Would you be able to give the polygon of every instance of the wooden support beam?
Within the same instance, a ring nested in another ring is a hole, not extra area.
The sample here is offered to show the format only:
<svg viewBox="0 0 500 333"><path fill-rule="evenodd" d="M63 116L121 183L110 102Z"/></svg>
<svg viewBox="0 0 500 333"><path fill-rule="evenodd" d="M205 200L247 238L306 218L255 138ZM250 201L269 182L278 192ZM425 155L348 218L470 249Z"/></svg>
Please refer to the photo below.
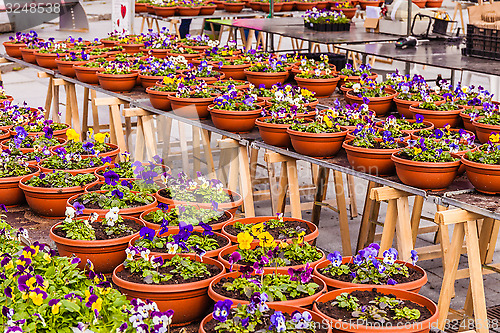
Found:
<svg viewBox="0 0 500 333"><path fill-rule="evenodd" d="M402 197L406 197L410 195L409 193L395 189L390 187L385 186L383 187L372 188L370 195L370 199L378 201L382 201L401 198Z"/></svg>
<svg viewBox="0 0 500 333"><path fill-rule="evenodd" d="M435 222L438 224L447 225L459 223L476 220L483 218L481 215L469 212L465 210L457 208L458 209L452 209L444 211L437 212L435 216Z"/></svg>

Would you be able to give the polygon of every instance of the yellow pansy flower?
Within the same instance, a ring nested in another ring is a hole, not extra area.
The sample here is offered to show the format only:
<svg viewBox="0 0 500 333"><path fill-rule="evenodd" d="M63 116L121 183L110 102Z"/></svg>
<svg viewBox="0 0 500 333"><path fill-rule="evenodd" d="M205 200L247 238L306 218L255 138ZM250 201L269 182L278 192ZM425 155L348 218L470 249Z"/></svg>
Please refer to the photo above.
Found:
<svg viewBox="0 0 500 333"><path fill-rule="evenodd" d="M39 305L43 304L43 295L41 293L33 292L33 291L29 293L29 297L33 302L36 306L41 306Z"/></svg>
<svg viewBox="0 0 500 333"><path fill-rule="evenodd" d="M264 227L264 223L259 223L254 225L253 225L251 229L252 233L252 235L256 237L263 232Z"/></svg>
<svg viewBox="0 0 500 333"><path fill-rule="evenodd" d="M102 307L102 300L103 299L99 298L92 304L91 308L93 311L96 310L100 312Z"/></svg>
<svg viewBox="0 0 500 333"><path fill-rule="evenodd" d="M304 242L305 231L303 231L299 233L298 236L298 243L301 244Z"/></svg>
<svg viewBox="0 0 500 333"><path fill-rule="evenodd" d="M268 232L262 232L258 237L260 241L260 244L258 244L262 247L275 247L276 245L276 243L272 235Z"/></svg>
<svg viewBox="0 0 500 333"><path fill-rule="evenodd" d="M52 314L58 314L60 311L61 302L59 302L53 305L52 306Z"/></svg>
<svg viewBox="0 0 500 333"><path fill-rule="evenodd" d="M415 147L414 150L415 155L416 154L420 154L422 151L422 149L418 147Z"/></svg>
<svg viewBox="0 0 500 333"><path fill-rule="evenodd" d="M103 143L105 139L105 138L109 136L109 133L96 133L94 136L96 142Z"/></svg>
<svg viewBox="0 0 500 333"><path fill-rule="evenodd" d="M76 142L80 141L80 136L74 129L70 128L66 130L66 135L68 140L71 140Z"/></svg>
<svg viewBox="0 0 500 333"><path fill-rule="evenodd" d="M489 141L493 143L498 143L500 140L500 134L496 133L492 133L489 137Z"/></svg>
<svg viewBox="0 0 500 333"><path fill-rule="evenodd" d="M251 244L254 239L249 233L245 231L246 232L242 232L237 235L237 241L239 244L239 248L243 250L246 250L251 249Z"/></svg>

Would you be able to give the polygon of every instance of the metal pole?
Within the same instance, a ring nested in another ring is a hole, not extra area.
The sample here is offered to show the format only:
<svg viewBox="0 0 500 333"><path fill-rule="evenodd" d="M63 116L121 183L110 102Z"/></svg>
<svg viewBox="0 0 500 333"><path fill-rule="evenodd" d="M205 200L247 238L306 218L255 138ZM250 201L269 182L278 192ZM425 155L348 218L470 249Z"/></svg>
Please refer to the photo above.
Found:
<svg viewBox="0 0 500 333"><path fill-rule="evenodd" d="M408 6L408 11L407 9L408 14L407 23L407 36L409 36L411 35L411 31L412 13L412 0L407 0Z"/></svg>
<svg viewBox="0 0 500 333"><path fill-rule="evenodd" d="M274 0L270 0L270 10L269 17L272 18L274 17Z"/></svg>

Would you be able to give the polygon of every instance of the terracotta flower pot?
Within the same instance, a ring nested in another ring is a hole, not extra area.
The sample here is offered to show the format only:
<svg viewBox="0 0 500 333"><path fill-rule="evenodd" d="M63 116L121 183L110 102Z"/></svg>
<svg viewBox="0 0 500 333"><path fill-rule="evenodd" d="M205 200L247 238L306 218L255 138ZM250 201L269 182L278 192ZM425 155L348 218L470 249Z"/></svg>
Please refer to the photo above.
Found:
<svg viewBox="0 0 500 333"><path fill-rule="evenodd" d="M313 310L326 317L328 324L335 328L336 332L345 332L360 333L377 332L392 333L405 332L420 333L429 332L431 328L437 327L438 314L437 307L431 300L421 295L404 290L393 289L380 287L376 288L378 292L388 295L393 294L398 300L408 300L425 307L431 312L432 317L424 321L406 325L388 327L384 326L381 330L379 325L367 326L359 325L354 322L354 324L331 317L331 314L321 312L318 308L318 303L326 303L335 300L336 297L343 293L351 293L357 290L362 291L371 291L373 288L363 287L352 288L340 289L331 291L319 297L313 305Z"/></svg>
<svg viewBox="0 0 500 333"><path fill-rule="evenodd" d="M36 214L48 219L57 218L64 218L65 214L67 200L72 196L83 193L85 186L80 186L61 188L48 188L29 186L24 183L35 175L29 175L22 178L19 183L19 187L24 193L27 202L31 210ZM96 181L89 184L90 185L97 184L97 177Z"/></svg>
<svg viewBox="0 0 500 333"><path fill-rule="evenodd" d="M421 103L418 101L409 101L400 99L396 97L393 99L396 105L398 113L408 119L412 119L414 117L414 113L409 110L409 107L412 106L416 107Z"/></svg>
<svg viewBox="0 0 500 333"><path fill-rule="evenodd" d="M124 50L125 53L133 54L138 53L140 52L140 48L143 47L144 47L144 43L132 43L130 44L124 43L122 44L117 44L118 46L122 46Z"/></svg>
<svg viewBox="0 0 500 333"><path fill-rule="evenodd" d="M301 313L307 311L311 314L312 320L317 323L323 323L324 318L317 313L313 311L305 309L300 307L280 305L272 303L268 303L269 308L291 315L297 311ZM213 314L209 314L201 321L198 333L215 333L212 331L208 331L204 328L209 321L213 320ZM332 331L329 326L326 333L331 333Z"/></svg>
<svg viewBox="0 0 500 333"><path fill-rule="evenodd" d="M27 62L31 63L36 64L36 58L34 52L35 54L36 49L21 48L20 50L22 55L22 59Z"/></svg>
<svg viewBox="0 0 500 333"><path fill-rule="evenodd" d="M426 6L427 0L412 0L412 2L420 8L425 8Z"/></svg>
<svg viewBox="0 0 500 333"><path fill-rule="evenodd" d="M100 72L104 71L104 68L100 68L77 66L72 67L75 71L76 76L79 81L89 84L95 85L99 84L99 79L97 75L98 72Z"/></svg>
<svg viewBox="0 0 500 333"><path fill-rule="evenodd" d="M250 1L249 4L251 9L253 9L255 11L260 11L261 9L261 2L255 1Z"/></svg>
<svg viewBox="0 0 500 333"><path fill-rule="evenodd" d="M218 6L214 5L202 5L200 11L200 15L213 15Z"/></svg>
<svg viewBox="0 0 500 333"><path fill-rule="evenodd" d="M361 9L366 10L367 5L368 6L371 6L380 7L381 5L384 1L374 0L360 0L359 2Z"/></svg>
<svg viewBox="0 0 500 333"><path fill-rule="evenodd" d="M222 233L230 239L233 243L237 243L237 236L231 235L233 234L228 233L226 228L230 225L232 225L237 222L244 224L257 224L265 222L272 219L276 219L276 216L262 216L260 217L255 217L245 218L229 221L222 226ZM284 222L295 221L299 221L307 225L310 232L304 236L304 241L309 242L307 243L313 244L315 240L319 235L319 231L317 226L311 222L304 220L295 218L287 217L283 217ZM258 239L253 241L258 243Z"/></svg>
<svg viewBox="0 0 500 333"><path fill-rule="evenodd" d="M156 84L159 80L163 80L163 76L159 75L149 75L139 74L140 81L143 88L147 89L147 88L155 86Z"/></svg>
<svg viewBox="0 0 500 333"><path fill-rule="evenodd" d="M389 176L395 174L395 165L391 158L392 154L398 152L402 148L392 149L375 149L362 147L358 147L351 145L352 141L345 141L342 146L345 149L349 163L353 169L374 175L381 176Z"/></svg>
<svg viewBox="0 0 500 333"><path fill-rule="evenodd" d="M19 181L27 175L23 175L21 176L0 178L0 203L4 204L7 207L14 207L19 205L25 202L25 198L23 190L19 186ZM28 175L35 175L39 174L40 169L35 166L30 166L32 173Z"/></svg>
<svg viewBox="0 0 500 333"><path fill-rule="evenodd" d="M276 124L270 123L263 121L266 119L271 119L270 115L269 117L265 117L257 118L255 122L256 125L259 129L260 135L263 141L267 144L283 148L291 148L291 142L289 134L288 135L287 130L290 126L290 124Z"/></svg>
<svg viewBox="0 0 500 333"><path fill-rule="evenodd" d="M229 3L231 2L224 2L224 10L231 13L240 13L243 9L245 7L245 3L243 2Z"/></svg>
<svg viewBox="0 0 500 333"><path fill-rule="evenodd" d="M308 308L310 308L314 301L322 294L327 290L325 282L316 276L312 276L311 281L319 285L318 292L314 295L301 298L284 301L268 302L268 304L274 304L294 306L298 306ZM208 294L211 299L216 302L222 300L229 299L233 301L233 304L248 304L249 302L245 300L234 299L218 294L213 288L221 279L226 278L237 278L242 274L238 272L231 272L223 275L219 275L211 282L209 287ZM283 275L283 274L277 273Z"/></svg>
<svg viewBox="0 0 500 333"><path fill-rule="evenodd" d="M245 80L246 77L245 70L246 69L250 67L250 64L244 64L240 65L223 65L217 70L223 73L224 73L226 78L231 78L235 80Z"/></svg>
<svg viewBox="0 0 500 333"><path fill-rule="evenodd" d="M213 103L214 97L206 98L181 98L174 95L168 95L168 99L170 99L172 109L175 114L189 119L206 119L209 115L208 106Z"/></svg>
<svg viewBox="0 0 500 333"><path fill-rule="evenodd" d="M156 302L160 311L165 311L172 309L174 313L172 322L174 325L185 324L201 319L209 310L212 304L207 292L210 283L224 274L224 268L222 264L215 260L210 258L204 258L203 263L217 266L222 270L217 276L200 281L182 284L165 285L143 284L134 283L126 281L118 277L118 273L125 269L123 265L119 265L114 271L112 280L118 287L120 291L126 295L128 299L139 298L143 300L147 299ZM165 259L171 258L171 255L161 255ZM190 258L194 259L197 257L193 256Z"/></svg>
<svg viewBox="0 0 500 333"><path fill-rule="evenodd" d="M426 7L431 8L440 8L442 5L443 0L427 0L426 5Z"/></svg>
<svg viewBox="0 0 500 333"><path fill-rule="evenodd" d="M3 42L3 45L7 54L8 55L12 57L20 59L22 58L22 54L20 49L23 48L27 47L28 46L24 43L14 43L6 41L7 42Z"/></svg>
<svg viewBox="0 0 500 333"><path fill-rule="evenodd" d="M76 65L81 65L87 62L88 61L64 61L60 59L55 59L57 66L58 71L63 75L71 77L76 77L76 73L73 66Z"/></svg>
<svg viewBox="0 0 500 333"><path fill-rule="evenodd" d="M141 213L140 217L141 221L143 221L148 228L155 230L160 230L161 226L158 224L152 223L147 221L145 218L146 215L151 212L160 209L155 207L145 211ZM224 211L225 216L226 215L227 219L226 221L218 223L212 224L211 225L213 231L217 231L221 230L224 225L234 220L233 214L232 214L228 211ZM169 231L178 231L180 227L176 226L170 226L169 224ZM203 232L204 230L202 227L198 226L194 226L193 232L194 231ZM169 207L168 210L170 210L176 207ZM227 238L227 235L223 235L226 236Z"/></svg>
<svg viewBox="0 0 500 333"><path fill-rule="evenodd" d="M148 210L157 206L157 202L156 197L152 196L154 200L151 204L143 205L136 207L128 208L124 208L120 209L120 215L129 217L129 216L133 217L138 218L143 211ZM110 209L96 209L84 208L83 213L85 215L89 215L94 212L100 215L105 215ZM81 194L78 194L71 197L67 200L67 206L73 207L73 202L78 201ZM103 193L106 191L95 191L98 192ZM137 191L132 193L138 193Z"/></svg>
<svg viewBox="0 0 500 333"><path fill-rule="evenodd" d="M81 261L78 267L84 270L88 258L94 265L94 271L106 274L110 273L126 259L126 255L125 250L128 246L130 239L137 235L137 233L124 237L106 240L94 240L90 241L80 240L75 240L58 236L54 232L55 228L64 222L59 222L50 229L50 237L55 243L61 256L71 257L74 253ZM123 217L132 220L141 225L145 225L139 220L129 216Z"/></svg>
<svg viewBox="0 0 500 333"><path fill-rule="evenodd" d="M174 16L177 8L177 6L165 7L167 6L153 6L155 13L158 16L165 17L169 17Z"/></svg>
<svg viewBox="0 0 500 333"><path fill-rule="evenodd" d="M138 13L147 12L147 8L146 3L141 3L135 2L135 12Z"/></svg>
<svg viewBox="0 0 500 333"><path fill-rule="evenodd" d="M377 288L381 287L391 289L399 289L408 291L418 293L422 287L427 283L428 279L427 275L425 270L418 266L405 262L396 259L396 263L403 264L408 267L416 270L422 273L424 275L419 279L414 281L392 285L361 284L349 282L342 281L330 278L320 273L319 270L329 266L331 262L327 260L324 260L317 265L314 269L314 274L322 279L327 285L329 290L333 290L338 289L359 287L366 288ZM342 261L343 265L352 261L352 257L343 257Z"/></svg>
<svg viewBox="0 0 500 333"><path fill-rule="evenodd" d="M475 133L477 134L477 138L482 144L487 143L492 132L499 133L500 131L500 126L496 125L492 125L484 123L481 123L476 120L472 121L472 123L475 129Z"/></svg>
<svg viewBox="0 0 500 333"><path fill-rule="evenodd" d="M217 260L220 252L232 247L230 240L225 236L219 233L214 232L214 234L224 239L228 242L221 247L213 250L207 251L203 256L203 258L212 258ZM166 237L169 235L173 235L178 234L179 230L178 229L174 230L169 228L170 229L159 237ZM152 249L150 255L155 255L153 256L157 257L168 253L163 252L158 252L154 249ZM129 242L129 246L134 246L135 242L140 238L140 235L135 235ZM189 256L195 253L177 253L178 255L183 256Z"/></svg>
<svg viewBox="0 0 500 333"><path fill-rule="evenodd" d="M304 11L311 10L319 3L317 2L308 2L296 1L295 4L297 10L300 11Z"/></svg>
<svg viewBox="0 0 500 333"><path fill-rule="evenodd" d="M255 72L245 69L244 72L248 81L258 87L262 84L264 84L265 88L270 88L274 85L279 83L283 84L287 78L288 74L288 71L284 72L269 73L267 72Z"/></svg>
<svg viewBox="0 0 500 333"><path fill-rule="evenodd" d="M292 11L295 4L294 2L283 2L282 4L281 11L284 12Z"/></svg>
<svg viewBox="0 0 500 333"><path fill-rule="evenodd" d="M347 19L351 19L356 15L357 9L358 8L341 8L340 11L342 11L346 17Z"/></svg>
<svg viewBox="0 0 500 333"><path fill-rule="evenodd" d="M382 97L369 97L370 102L368 104L369 108L375 112L377 116L383 116L387 114L391 110L391 106L393 98L398 94L395 93L390 94L390 95ZM352 102L360 104L363 104L363 98L355 95L353 91L348 91L346 95L347 95Z"/></svg>
<svg viewBox="0 0 500 333"><path fill-rule="evenodd" d="M99 82L103 89L109 90L115 92L129 92L135 87L138 76L138 73L122 74L106 74L98 72L97 75Z"/></svg>
<svg viewBox="0 0 500 333"><path fill-rule="evenodd" d="M151 88L147 88L146 91L148 93L151 104L157 109L163 110L164 111L168 111L172 110L170 99L168 97L169 95L173 95L176 93L174 92L165 92L153 90Z"/></svg>
<svg viewBox="0 0 500 333"><path fill-rule="evenodd" d="M334 133L312 133L295 131L289 128L288 127L287 132L290 136L291 142L294 150L300 154L320 158L329 158L334 156L338 153L342 146L343 141L345 138L348 131L346 130Z"/></svg>
<svg viewBox="0 0 500 333"><path fill-rule="evenodd" d="M339 77L335 77L326 79L302 78L295 76L295 80L299 86L307 89L316 93L315 96L317 98L325 98L330 96L334 92L338 82L340 80Z"/></svg>
<svg viewBox="0 0 500 333"><path fill-rule="evenodd" d="M148 3L147 5L146 3L147 12L151 14L155 14L154 6L153 5Z"/></svg>
<svg viewBox="0 0 500 333"><path fill-rule="evenodd" d="M247 133L251 131L255 126L255 120L260 117L262 109L259 106L257 109L248 111L236 111L220 110L209 107L211 118L216 128L236 133Z"/></svg>
<svg viewBox="0 0 500 333"><path fill-rule="evenodd" d="M361 76L350 76L339 74L340 80L338 84L339 86L343 86L345 83L350 82L357 82L359 83L361 79ZM376 79L378 76L378 74L374 73L373 74L368 76L368 79L372 80L376 80Z"/></svg>
<svg viewBox="0 0 500 333"><path fill-rule="evenodd" d="M261 10L265 12L265 13L269 13L270 11L270 3L266 3L264 2L262 3L261 4ZM275 2L274 5L274 12L280 12L282 9L282 3Z"/></svg>
<svg viewBox="0 0 500 333"><path fill-rule="evenodd" d="M500 194L500 165L492 165L480 163L475 162L471 161L465 155L461 157L461 161L465 167L466 171L467 177L477 191L488 194L492 194L495 195Z"/></svg>
<svg viewBox="0 0 500 333"><path fill-rule="evenodd" d="M476 131L476 127L472 124L471 116L463 112L463 109L460 113L460 116L462 119L464 126L465 129L472 132L476 135L477 135Z"/></svg>
<svg viewBox="0 0 500 333"><path fill-rule="evenodd" d="M223 250L219 252L218 257L218 261L222 263L228 272L230 271L231 265L224 257L238 251L240 245L234 245L223 248ZM297 269L305 267L307 263L303 263L305 264L291 266L273 267L264 267L264 274L271 274L275 272L279 274L287 274L289 268ZM313 262L309 262L309 266L314 268L321 262L325 260L325 254L319 248L318 251L322 253L322 258ZM243 266L237 263L232 265L232 271L234 272L239 271L239 267ZM252 250L259 246L259 243L255 242L251 244Z"/></svg>
<svg viewBox="0 0 500 333"><path fill-rule="evenodd" d="M70 125L65 123L63 124L67 126L64 129L56 130L53 131L53 137L56 138L67 139L66 134L67 129L71 128L70 127ZM42 132L27 132L29 137L34 137L42 136L46 133ZM12 128L11 127L10 132L11 136L16 136L17 134L17 132Z"/></svg>
<svg viewBox="0 0 500 333"><path fill-rule="evenodd" d="M461 109L456 110L444 111L438 111L422 109L416 107L410 106L409 109L413 115L418 114L422 115L426 121L428 121L434 124L435 128L444 128L448 123L452 127L457 127L460 123L460 115Z"/></svg>
<svg viewBox="0 0 500 333"><path fill-rule="evenodd" d="M63 57L67 54L65 53L58 53L60 54L54 53L44 53L36 52L34 53L36 61L39 66L44 67L50 69L57 69L57 64L55 60L59 57Z"/></svg>
<svg viewBox="0 0 500 333"><path fill-rule="evenodd" d="M392 158L396 167L396 171L399 178L404 184L427 190L437 191L446 189L453 181L456 177L460 164L460 160L449 162L442 162L438 163L414 161L401 158L396 154L392 154Z"/></svg>
<svg viewBox="0 0 500 333"><path fill-rule="evenodd" d="M199 15L200 11L201 11L201 7L185 7L179 6L177 9L180 16L195 16Z"/></svg>
<svg viewBox="0 0 500 333"><path fill-rule="evenodd" d="M181 201L170 199L162 196L158 193L162 190L159 190L155 195L158 202L166 204L172 207L179 205L190 206L197 206L204 209L212 209L212 203L202 203ZM243 203L243 199L241 195L233 191L228 189L223 190L231 196L232 194L233 201L226 203L220 203L217 207L221 210L226 210L230 212L233 216L238 208Z"/></svg>
<svg viewBox="0 0 500 333"><path fill-rule="evenodd" d="M100 39L100 41L103 45L103 47L110 48L116 45L117 45L117 41L104 38L102 39ZM153 10L151 6L151 10L153 11L152 14L154 14L154 8ZM148 8L149 6L147 3L146 7ZM148 11L149 13L149 10Z"/></svg>

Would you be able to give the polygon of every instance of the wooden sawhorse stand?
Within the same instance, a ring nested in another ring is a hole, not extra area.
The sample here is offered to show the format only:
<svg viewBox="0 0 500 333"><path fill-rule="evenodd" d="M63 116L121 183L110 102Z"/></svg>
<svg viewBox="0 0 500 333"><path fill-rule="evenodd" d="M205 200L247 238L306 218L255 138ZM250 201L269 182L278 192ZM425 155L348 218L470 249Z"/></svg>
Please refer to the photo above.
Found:
<svg viewBox="0 0 500 333"><path fill-rule="evenodd" d="M435 216L435 221L442 229L447 229L449 225L454 225L452 240L446 252L446 267L443 267L444 275L438 304L439 318L439 329L444 330L446 323L454 290L454 284L457 279L470 277L469 288L464 308L466 318L474 318L476 333L488 333L489 330L483 280L483 274L498 273L500 268L500 264L491 264L499 231L500 221L489 218L485 218L477 214L460 209L453 209L445 211L437 212ZM467 244L466 249L468 260L468 269L457 270L464 240ZM483 219L480 229L479 225L479 219Z"/></svg>

